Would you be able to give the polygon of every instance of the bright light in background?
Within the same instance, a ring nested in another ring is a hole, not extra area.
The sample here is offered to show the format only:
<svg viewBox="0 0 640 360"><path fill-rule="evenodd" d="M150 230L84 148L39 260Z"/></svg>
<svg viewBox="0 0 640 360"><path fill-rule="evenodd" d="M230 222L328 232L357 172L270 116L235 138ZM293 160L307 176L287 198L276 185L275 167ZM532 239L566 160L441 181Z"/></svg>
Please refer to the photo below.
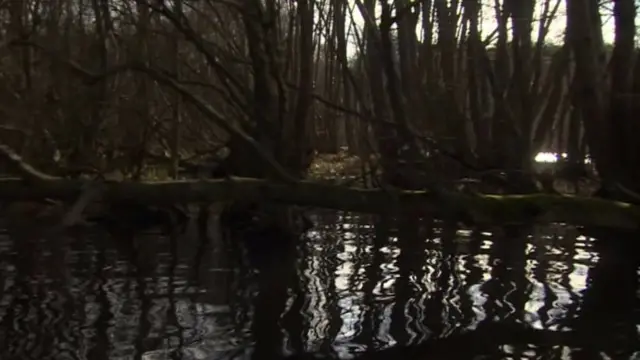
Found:
<svg viewBox="0 0 640 360"><path fill-rule="evenodd" d="M549 27L548 32L545 38L545 43L558 45L564 43L564 35L566 27L566 1L562 1L559 6L556 14ZM354 1L350 0L352 10L351 19L346 19L349 30L347 51L349 59L357 55L358 41L353 33L355 27L360 35L364 27L364 20ZM492 34L497 27L495 8L494 1L481 1L480 26L480 32L485 36ZM602 35L605 43L610 44L614 43L615 31L615 25L611 18L611 13L610 9L601 8L602 28ZM542 18L542 10L545 6L544 2L539 2L534 11L534 20L532 24L532 40L537 41L539 23L538 19ZM420 26L416 26L416 34L420 40L423 35L423 30ZM379 3L376 6L376 18L379 18L380 8ZM511 37L511 30L507 36ZM421 14L419 18L421 22Z"/></svg>
<svg viewBox="0 0 640 360"><path fill-rule="evenodd" d="M540 163L553 163L558 161L558 154L553 153L549 152L540 152L535 158L535 162ZM563 156L561 157L566 159L567 155L568 154L564 153L559 155Z"/></svg>
<svg viewBox="0 0 640 360"><path fill-rule="evenodd" d="M562 159L566 159L568 157L568 153L555 154L557 153L547 152L539 152L534 159L536 163L554 163L558 161L558 160L559 155ZM591 163L591 159L587 157L584 162L588 164Z"/></svg>

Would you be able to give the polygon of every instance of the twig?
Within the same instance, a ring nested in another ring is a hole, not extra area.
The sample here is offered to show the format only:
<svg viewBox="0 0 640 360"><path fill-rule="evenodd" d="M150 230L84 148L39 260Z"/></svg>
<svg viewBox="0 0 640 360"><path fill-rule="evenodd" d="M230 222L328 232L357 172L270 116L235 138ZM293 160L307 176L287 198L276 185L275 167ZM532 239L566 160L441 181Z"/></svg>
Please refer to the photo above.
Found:
<svg viewBox="0 0 640 360"><path fill-rule="evenodd" d="M0 160L4 160L7 161L12 169L17 172L19 176L28 181L34 182L52 180L59 180L61 178L43 173L24 161L21 156L8 146L4 144L0 143Z"/></svg>

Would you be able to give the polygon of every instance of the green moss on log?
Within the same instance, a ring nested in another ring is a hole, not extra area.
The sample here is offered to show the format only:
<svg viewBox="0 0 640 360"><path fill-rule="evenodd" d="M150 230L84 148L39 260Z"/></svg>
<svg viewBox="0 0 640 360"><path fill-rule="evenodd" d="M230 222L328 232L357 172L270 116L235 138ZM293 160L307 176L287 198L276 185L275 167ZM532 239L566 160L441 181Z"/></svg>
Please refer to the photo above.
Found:
<svg viewBox="0 0 640 360"><path fill-rule="evenodd" d="M535 223L562 222L577 225L589 225L634 230L640 228L640 208L630 204L593 198L544 194L520 195L480 195L453 193L435 195L425 191L378 190L345 187L308 181L284 184L265 180L244 178L235 178L228 180L209 180L150 182L105 182L93 183L89 181L64 179L55 179L34 183L16 179L0 180L0 201L29 200L48 198L75 200L87 189L95 186L102 192L101 198L111 200L134 200L140 203L155 205L175 203L210 203L240 200L261 200L368 213L400 213L427 214L439 217L459 216L478 224Z"/></svg>

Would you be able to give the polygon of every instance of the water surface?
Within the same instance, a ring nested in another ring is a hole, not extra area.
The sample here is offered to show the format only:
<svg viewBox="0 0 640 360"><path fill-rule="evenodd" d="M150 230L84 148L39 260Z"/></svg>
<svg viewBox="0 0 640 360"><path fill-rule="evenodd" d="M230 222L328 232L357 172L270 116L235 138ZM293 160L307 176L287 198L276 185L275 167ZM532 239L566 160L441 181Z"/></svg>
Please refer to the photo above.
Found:
<svg viewBox="0 0 640 360"><path fill-rule="evenodd" d="M638 264L624 247L598 247L594 239L582 236L575 229L558 225L523 229L505 228L462 230L430 221L392 220L347 213L319 212L313 215L319 226L302 240L294 257L282 255L260 274L247 268L223 247L224 242L213 232L206 238L191 228L179 238L152 233L137 236L138 250L133 253L126 240L96 230L55 238L24 233L0 235L0 359L190 359L249 359L252 353L314 354L345 359L399 346L415 345L463 334L487 323L524 324L537 331L531 339L514 340L512 335L495 332L496 347L473 354L473 347L461 340L438 350L441 358L537 359L582 358L632 358L639 348ZM467 346L471 352L461 357L456 357Z"/></svg>

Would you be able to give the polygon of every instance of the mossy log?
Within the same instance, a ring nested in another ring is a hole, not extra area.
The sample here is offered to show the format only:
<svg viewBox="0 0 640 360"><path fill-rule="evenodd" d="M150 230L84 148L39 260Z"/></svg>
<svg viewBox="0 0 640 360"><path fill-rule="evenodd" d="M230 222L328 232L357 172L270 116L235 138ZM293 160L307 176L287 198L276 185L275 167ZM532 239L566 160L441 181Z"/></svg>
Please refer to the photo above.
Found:
<svg viewBox="0 0 640 360"><path fill-rule="evenodd" d="M265 180L246 178L232 178L221 180L170 181L162 182L114 182L56 178L36 181L29 181L22 179L0 179L0 201L39 200L45 198L76 201L90 189L94 198L110 201L131 200L144 204L161 205L176 203L210 203L240 200L260 200L368 213L417 214L460 219L472 224L485 225L519 223L543 223L556 222L631 230L640 229L640 207L625 203L593 198L542 194L520 195L480 195L455 192L435 195L425 191L377 190L344 187L308 181L292 183L282 183Z"/></svg>

